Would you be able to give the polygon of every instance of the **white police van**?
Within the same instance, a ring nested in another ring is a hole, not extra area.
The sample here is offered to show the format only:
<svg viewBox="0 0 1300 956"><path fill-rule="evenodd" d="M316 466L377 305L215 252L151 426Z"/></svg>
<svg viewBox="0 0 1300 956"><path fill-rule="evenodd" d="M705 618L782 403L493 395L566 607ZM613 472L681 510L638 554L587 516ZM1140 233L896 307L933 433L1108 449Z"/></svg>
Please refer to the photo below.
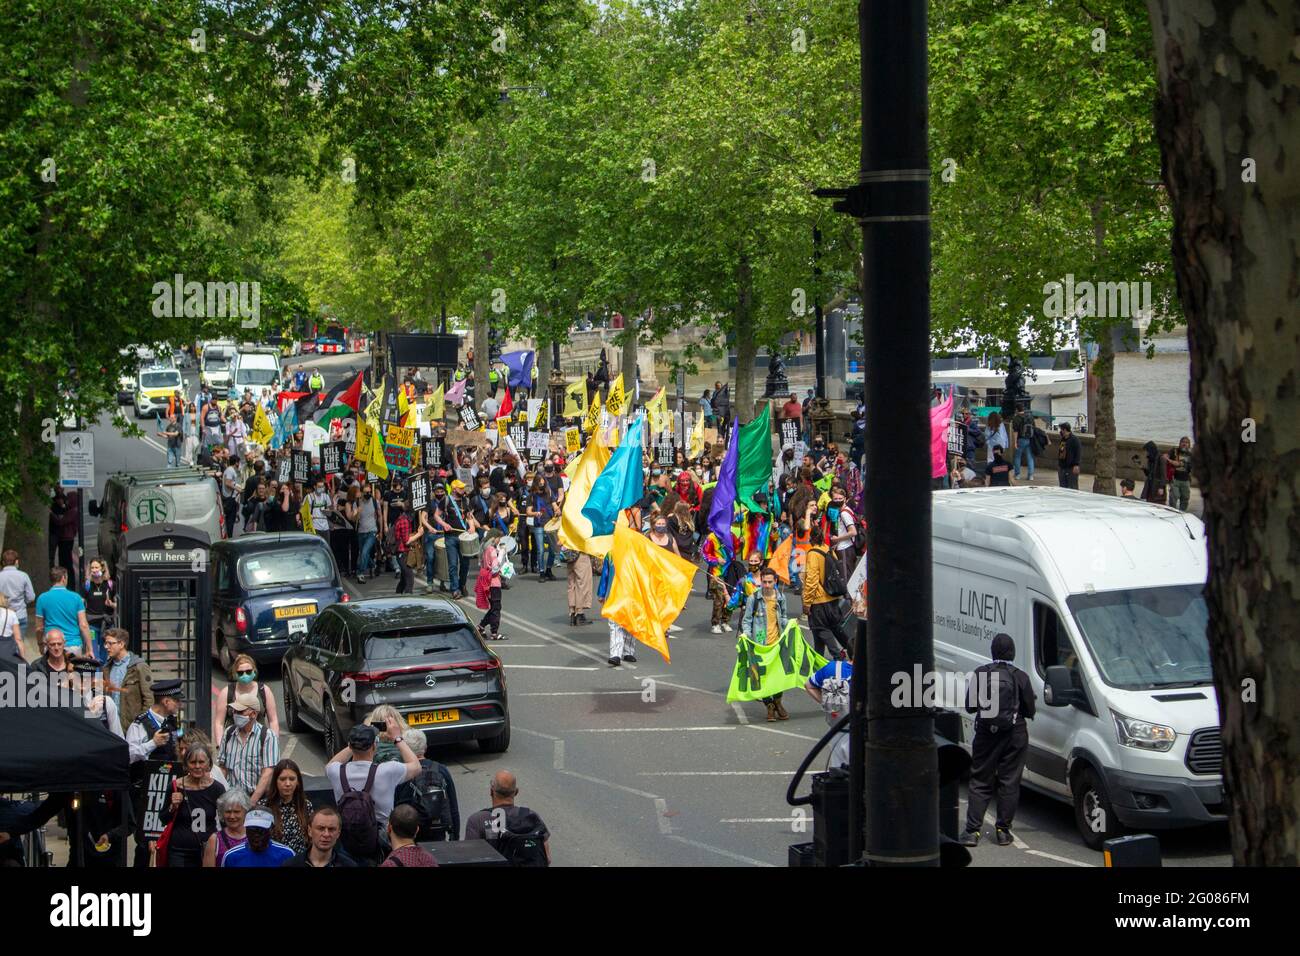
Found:
<svg viewBox="0 0 1300 956"><path fill-rule="evenodd" d="M1039 704L1029 725L1029 749L1022 784L1073 804L1080 834L1092 850L1123 831L1181 827L1225 820L1218 702L1212 679L1203 588L1208 571L1204 527L1196 516L1144 502L1063 489L1023 486L936 492L932 497L935 669L966 674L990 660L990 639L999 632L1010 633L1016 644L1016 665L1028 673ZM974 728L969 717L964 721L967 744Z"/></svg>

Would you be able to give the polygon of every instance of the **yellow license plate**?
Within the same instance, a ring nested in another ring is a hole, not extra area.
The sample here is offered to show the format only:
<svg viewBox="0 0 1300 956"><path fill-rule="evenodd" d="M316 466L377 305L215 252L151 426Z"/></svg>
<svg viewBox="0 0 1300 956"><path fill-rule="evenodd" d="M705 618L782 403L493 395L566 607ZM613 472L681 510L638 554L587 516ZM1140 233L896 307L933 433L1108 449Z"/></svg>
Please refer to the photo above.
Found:
<svg viewBox="0 0 1300 956"><path fill-rule="evenodd" d="M274 617L278 620L311 615L316 613L316 604L309 604L281 607L274 609Z"/></svg>
<svg viewBox="0 0 1300 956"><path fill-rule="evenodd" d="M419 726L450 722L457 722L459 718L459 709L454 709L416 713L407 715L406 720L408 726Z"/></svg>

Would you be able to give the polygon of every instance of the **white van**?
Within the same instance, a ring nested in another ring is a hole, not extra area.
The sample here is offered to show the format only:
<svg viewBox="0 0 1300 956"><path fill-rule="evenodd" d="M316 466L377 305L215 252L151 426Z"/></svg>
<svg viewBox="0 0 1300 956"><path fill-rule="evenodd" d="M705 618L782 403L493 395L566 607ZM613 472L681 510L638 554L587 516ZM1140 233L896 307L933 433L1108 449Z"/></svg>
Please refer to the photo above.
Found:
<svg viewBox="0 0 1300 956"><path fill-rule="evenodd" d="M263 387L278 388L281 375L280 357L279 350L273 348L255 349L237 351L231 370L231 391L233 396L242 395L244 389L251 389L254 395L258 396Z"/></svg>
<svg viewBox="0 0 1300 956"><path fill-rule="evenodd" d="M201 377L206 381L216 397L220 398L235 397L229 395L232 383L232 368L237 352L234 342L209 342L204 344L200 365Z"/></svg>
<svg viewBox="0 0 1300 956"><path fill-rule="evenodd" d="M935 492L932 497L934 629L936 671L966 674L989 661L992 636L1005 631L1015 640L1015 664L1029 675L1039 706L1028 724L1029 742L1023 785L1073 804L1080 833L1090 849L1125 831L1192 826L1225 819L1218 701L1213 685L1203 590L1208 571L1204 527L1197 517L1145 502L1054 488L1024 486ZM964 718L966 743L973 734L973 720Z"/></svg>

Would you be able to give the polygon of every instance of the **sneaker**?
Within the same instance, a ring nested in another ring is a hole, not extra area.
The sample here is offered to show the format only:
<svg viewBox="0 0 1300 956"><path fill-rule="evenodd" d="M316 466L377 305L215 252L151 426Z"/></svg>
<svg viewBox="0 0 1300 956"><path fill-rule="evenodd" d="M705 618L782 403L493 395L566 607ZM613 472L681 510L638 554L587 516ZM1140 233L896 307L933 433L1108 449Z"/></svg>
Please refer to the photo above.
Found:
<svg viewBox="0 0 1300 956"><path fill-rule="evenodd" d="M996 841L997 845L1002 846L1012 845L1013 841L1012 835L1010 829L998 827L996 830Z"/></svg>
<svg viewBox="0 0 1300 956"><path fill-rule="evenodd" d="M583 613L577 614L575 623L579 626L589 625L591 622L587 619Z"/></svg>
<svg viewBox="0 0 1300 956"><path fill-rule="evenodd" d="M967 847L977 847L981 836L981 831L971 831L967 830L961 835L958 841L960 845Z"/></svg>
<svg viewBox="0 0 1300 956"><path fill-rule="evenodd" d="M713 625L711 628L711 634L721 634L722 630L721 626L717 625Z"/></svg>
<svg viewBox="0 0 1300 956"><path fill-rule="evenodd" d="M631 663L636 663L638 658L633 654L624 654L621 660Z"/></svg>
<svg viewBox="0 0 1300 956"><path fill-rule="evenodd" d="M616 657L610 657L608 661L610 667L617 667L621 666L621 662L620 658Z"/></svg>
<svg viewBox="0 0 1300 956"><path fill-rule="evenodd" d="M725 632L730 633L734 630L729 623L722 623L722 628Z"/></svg>
<svg viewBox="0 0 1300 956"><path fill-rule="evenodd" d="M669 633L675 633L679 632L683 629L675 624L669 624L667 629Z"/></svg>
<svg viewBox="0 0 1300 956"><path fill-rule="evenodd" d="M358 583L366 583L367 579L364 574L358 574L357 579Z"/></svg>

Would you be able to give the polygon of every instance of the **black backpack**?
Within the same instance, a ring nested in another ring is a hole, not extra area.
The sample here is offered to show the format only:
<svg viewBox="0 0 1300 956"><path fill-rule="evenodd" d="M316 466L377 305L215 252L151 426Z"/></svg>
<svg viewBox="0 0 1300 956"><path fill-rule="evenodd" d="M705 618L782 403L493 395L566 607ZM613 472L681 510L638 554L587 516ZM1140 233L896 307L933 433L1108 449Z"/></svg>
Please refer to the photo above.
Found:
<svg viewBox="0 0 1300 956"><path fill-rule="evenodd" d="M415 808L419 816L419 828L417 840L441 840L447 832L444 822L444 817L448 805L446 791L441 785L436 768L427 768L424 772L399 788L396 804L410 804Z"/></svg>
<svg viewBox="0 0 1300 956"><path fill-rule="evenodd" d="M507 830L494 838L496 850L514 867L545 867L549 866L544 847L544 839L539 830L535 830L521 834Z"/></svg>
<svg viewBox="0 0 1300 956"><path fill-rule="evenodd" d="M823 580L823 588L828 596L835 598L844 597L847 593L847 584L842 566L838 560L831 555L829 551L818 551L822 558L824 567Z"/></svg>
<svg viewBox="0 0 1300 956"><path fill-rule="evenodd" d="M379 849L375 802L371 794L378 765L372 761L363 789L353 789L347 778L346 769L351 762L350 758L340 765L339 776L342 793L336 805L341 819L341 841L346 852L358 860L373 860Z"/></svg>
<svg viewBox="0 0 1300 956"><path fill-rule="evenodd" d="M999 661L976 668L976 674L986 674L996 693L996 713L990 717L983 716L975 699L977 683L973 681L968 691L968 709L973 709L977 714L977 727L995 734L1009 732L1019 720L1020 694L1016 668L1010 662Z"/></svg>

